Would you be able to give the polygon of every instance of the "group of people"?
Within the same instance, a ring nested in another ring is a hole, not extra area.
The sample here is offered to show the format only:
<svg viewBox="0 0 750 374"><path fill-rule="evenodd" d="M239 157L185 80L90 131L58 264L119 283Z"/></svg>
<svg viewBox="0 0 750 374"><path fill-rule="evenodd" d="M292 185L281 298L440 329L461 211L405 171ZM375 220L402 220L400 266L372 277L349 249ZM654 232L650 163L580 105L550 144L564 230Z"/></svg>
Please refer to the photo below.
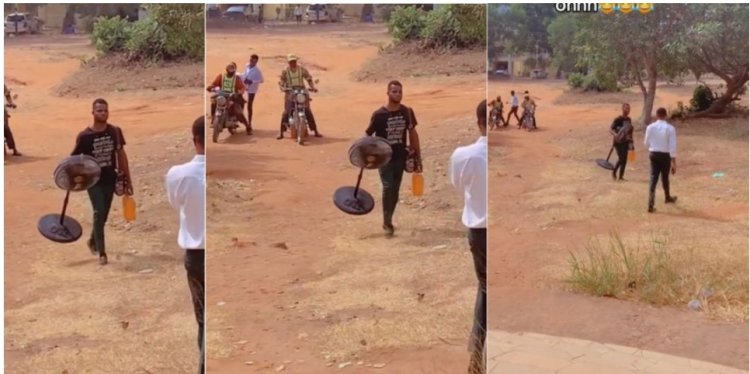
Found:
<svg viewBox="0 0 750 374"><path fill-rule="evenodd" d="M207 87L207 91L212 92L230 97L233 104L232 110L237 120L246 126L246 135L253 135L253 105L260 86L264 81L263 75L258 65L259 59L258 54L253 54L245 68L243 74L237 74L237 65L233 61L227 65L224 73L217 75L212 84ZM291 90L299 88L306 92L305 115L309 127L316 137L322 137L310 107L310 97L308 92L317 92L312 76L306 68L298 63L299 58L294 54L288 54L287 59L287 67L280 73L279 88L285 92L282 115L278 139L283 139L289 124L290 111L293 107L293 98ZM216 109L216 103L212 99L211 106L211 115L213 119ZM246 104L247 117L244 116L243 109ZM247 100L243 97L247 92Z"/></svg>
<svg viewBox="0 0 750 374"><path fill-rule="evenodd" d="M504 113L504 104L500 95L498 96L487 105L491 108L490 117L490 130L497 130L501 127L508 127L511 116L516 117L518 130L524 127L529 131L537 128L535 113L537 105L535 101L530 96L529 91L524 91L524 99L520 106L523 110L520 118L518 114L519 105L519 100L514 90L511 90L511 103L504 103L512 105L506 119L503 117Z"/></svg>
<svg viewBox="0 0 750 374"><path fill-rule="evenodd" d="M655 213L655 197L656 187L660 178L664 192L666 204L674 204L677 200L677 196L671 194L669 177L670 173L674 175L677 169L676 156L677 141L675 127L666 121L668 111L664 108L659 108L656 112L657 120L646 127L644 138L644 145L649 149L650 175L648 206L648 213ZM627 103L622 103L622 115L615 118L610 127L610 132L613 137L613 146L619 158L612 171L612 180L625 181L624 176L625 170L628 160L628 153L634 151L633 126L629 115L631 106Z"/></svg>

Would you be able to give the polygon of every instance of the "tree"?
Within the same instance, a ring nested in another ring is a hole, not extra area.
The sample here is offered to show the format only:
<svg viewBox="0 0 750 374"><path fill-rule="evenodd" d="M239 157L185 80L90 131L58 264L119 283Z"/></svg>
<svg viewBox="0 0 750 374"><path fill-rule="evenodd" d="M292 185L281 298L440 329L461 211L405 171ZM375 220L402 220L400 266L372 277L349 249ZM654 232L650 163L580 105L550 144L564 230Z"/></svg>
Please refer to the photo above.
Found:
<svg viewBox="0 0 750 374"><path fill-rule="evenodd" d="M510 5L500 4L490 4L489 34L490 40L490 55L494 56L500 53L537 53L537 46L540 53L550 53L552 49L549 43L547 26L557 15L554 8L551 4L514 4Z"/></svg>
<svg viewBox="0 0 750 374"><path fill-rule="evenodd" d="M745 86L748 81L748 72L750 68L748 61L748 4L691 4L687 19L687 28L682 35L679 43L675 43L675 50L686 58L691 60L691 69L698 79L705 73L712 73L724 80L726 87L724 93L715 100L709 108L692 116L699 117L722 116L733 101L739 100L739 96L745 92Z"/></svg>
<svg viewBox="0 0 750 374"><path fill-rule="evenodd" d="M579 63L592 68L594 74L601 78L613 78L623 81L635 80L643 95L644 105L640 119L642 123L650 123L658 80L662 78L673 78L682 74L688 70L687 60L676 45L680 43L682 29L684 29L688 11L688 4L664 4L656 11L646 15L617 13L606 16L600 14L580 15L581 19L574 43L573 52L577 54Z"/></svg>
<svg viewBox="0 0 750 374"><path fill-rule="evenodd" d="M564 14L553 19L548 26L547 30L549 37L549 42L550 46L554 52L552 56L552 61L559 71L572 72L577 70L578 57L573 50L573 44L578 28L576 16L572 14Z"/></svg>

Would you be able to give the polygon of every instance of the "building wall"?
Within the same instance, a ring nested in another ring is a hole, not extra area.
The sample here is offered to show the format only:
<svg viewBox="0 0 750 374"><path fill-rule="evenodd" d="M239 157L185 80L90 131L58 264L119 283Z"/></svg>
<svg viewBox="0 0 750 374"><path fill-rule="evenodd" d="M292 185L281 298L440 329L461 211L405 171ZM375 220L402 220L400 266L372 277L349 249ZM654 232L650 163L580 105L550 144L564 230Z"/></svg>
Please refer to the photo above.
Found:
<svg viewBox="0 0 750 374"><path fill-rule="evenodd" d="M67 4L43 4L38 9L38 17L44 21L45 27L49 30L58 31L62 29L63 23L64 18L67 10Z"/></svg>

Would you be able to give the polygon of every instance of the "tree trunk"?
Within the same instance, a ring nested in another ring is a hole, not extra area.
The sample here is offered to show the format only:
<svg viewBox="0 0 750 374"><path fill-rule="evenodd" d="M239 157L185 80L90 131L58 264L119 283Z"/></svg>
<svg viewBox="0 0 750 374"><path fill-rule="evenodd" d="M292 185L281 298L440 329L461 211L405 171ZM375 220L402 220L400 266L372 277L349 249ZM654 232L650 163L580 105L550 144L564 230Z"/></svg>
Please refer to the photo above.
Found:
<svg viewBox="0 0 750 374"><path fill-rule="evenodd" d="M655 69L648 69L648 85L646 90L643 95L644 97L644 104L641 117L641 121L645 127L651 123L652 119L653 108L655 99L657 82L657 73Z"/></svg>
<svg viewBox="0 0 750 374"><path fill-rule="evenodd" d="M746 71L739 75L725 81L726 85L726 90L724 94L712 103L712 105L707 109L703 111L695 113L692 117L707 117L724 115L729 105L738 98L736 98L737 93L741 90L748 81L748 72Z"/></svg>

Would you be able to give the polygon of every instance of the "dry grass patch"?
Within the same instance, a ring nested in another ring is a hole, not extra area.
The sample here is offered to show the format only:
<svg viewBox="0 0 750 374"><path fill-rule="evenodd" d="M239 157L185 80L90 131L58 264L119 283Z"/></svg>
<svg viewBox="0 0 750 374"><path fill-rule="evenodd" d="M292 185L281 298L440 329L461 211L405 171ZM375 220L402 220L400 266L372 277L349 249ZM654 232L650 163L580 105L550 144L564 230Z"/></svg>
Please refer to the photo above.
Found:
<svg viewBox="0 0 750 374"><path fill-rule="evenodd" d="M573 290L593 295L637 301L659 306L670 305L684 308L693 299L699 300L705 313L720 319L735 321L747 321L748 291L747 252L741 244L724 242L711 244L694 237L689 241L679 239L672 243L671 238L678 237L670 233L652 234L648 239L624 240L616 233L612 233L606 243L594 238L579 253L571 253L569 261L569 271L566 281Z"/></svg>
<svg viewBox="0 0 750 374"><path fill-rule="evenodd" d="M313 311L315 315L334 321L318 336L321 348L337 360L373 349L428 346L446 340L463 340L467 338L472 319L472 308L476 287L471 257L463 238L443 239L444 247L419 247L407 244L398 239L378 239L362 240L352 237L340 237L335 240L335 253L329 265L331 269L342 269L324 278L304 285L309 297L300 302L300 306Z"/></svg>

